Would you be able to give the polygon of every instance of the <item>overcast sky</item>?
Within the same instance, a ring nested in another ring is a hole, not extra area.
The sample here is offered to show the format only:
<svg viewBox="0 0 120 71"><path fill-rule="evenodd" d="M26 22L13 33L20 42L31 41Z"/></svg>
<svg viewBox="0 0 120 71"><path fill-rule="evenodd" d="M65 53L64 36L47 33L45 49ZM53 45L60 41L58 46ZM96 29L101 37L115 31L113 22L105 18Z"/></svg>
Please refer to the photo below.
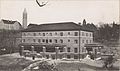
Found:
<svg viewBox="0 0 120 71"><path fill-rule="evenodd" d="M98 24L99 22L103 22L110 23L114 21L117 22L119 22L119 0L49 0L48 4L45 6L41 8L38 6L35 0L0 0L0 19L16 20L20 22L22 25L22 14L24 10L24 8L26 8L28 15L28 24L31 23L39 24L44 23L64 22L74 22L79 23L77 22L82 22L83 19L86 19L86 21L91 23L92 21L94 24Z"/></svg>

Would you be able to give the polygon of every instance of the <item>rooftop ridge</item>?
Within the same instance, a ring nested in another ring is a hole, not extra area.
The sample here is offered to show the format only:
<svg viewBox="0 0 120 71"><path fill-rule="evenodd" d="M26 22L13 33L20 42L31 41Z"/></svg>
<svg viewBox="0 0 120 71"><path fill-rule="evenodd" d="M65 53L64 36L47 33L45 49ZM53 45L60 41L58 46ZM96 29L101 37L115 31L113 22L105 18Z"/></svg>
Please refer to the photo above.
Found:
<svg viewBox="0 0 120 71"><path fill-rule="evenodd" d="M82 28L82 26L73 22L60 22L56 23L51 23L36 25L38 24L32 24L28 25L28 28L22 31L25 32L34 32L47 31L76 31L80 30L89 31L89 30Z"/></svg>
<svg viewBox="0 0 120 71"><path fill-rule="evenodd" d="M36 25L40 26L43 25L47 25L58 24L68 24L72 23L77 24L73 22L59 22L57 23L47 23L37 24L31 23L28 25Z"/></svg>
<svg viewBox="0 0 120 71"><path fill-rule="evenodd" d="M6 24L13 24L18 21L8 20L2 19L2 21Z"/></svg>

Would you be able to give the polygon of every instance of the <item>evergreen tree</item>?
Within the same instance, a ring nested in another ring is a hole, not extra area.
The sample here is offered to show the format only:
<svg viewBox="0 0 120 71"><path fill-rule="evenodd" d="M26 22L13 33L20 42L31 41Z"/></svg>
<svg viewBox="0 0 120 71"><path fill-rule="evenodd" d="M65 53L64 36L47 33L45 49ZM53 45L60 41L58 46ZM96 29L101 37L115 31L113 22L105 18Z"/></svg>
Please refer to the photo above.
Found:
<svg viewBox="0 0 120 71"><path fill-rule="evenodd" d="M86 26L86 20L84 18L83 22L83 26Z"/></svg>

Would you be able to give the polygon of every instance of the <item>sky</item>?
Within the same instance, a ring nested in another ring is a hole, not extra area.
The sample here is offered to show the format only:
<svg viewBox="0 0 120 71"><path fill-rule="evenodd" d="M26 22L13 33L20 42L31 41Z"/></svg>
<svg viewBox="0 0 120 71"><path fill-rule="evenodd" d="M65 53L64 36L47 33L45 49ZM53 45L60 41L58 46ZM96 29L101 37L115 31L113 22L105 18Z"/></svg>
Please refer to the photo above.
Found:
<svg viewBox="0 0 120 71"><path fill-rule="evenodd" d="M46 1L48 1L48 4L43 7L39 7L35 0L0 0L0 20L3 19L10 20L14 20L19 21L22 25L22 16L24 9L25 8L26 8L28 16L28 25L29 23L38 24L49 23L66 22L76 22L74 23L82 22L85 18L88 23L92 23L97 24L101 22L108 23L112 23L114 21L119 23L120 17L119 11L120 13L119 6L120 6L119 3L120 3L119 0L48 0L43 0L39 2Z"/></svg>

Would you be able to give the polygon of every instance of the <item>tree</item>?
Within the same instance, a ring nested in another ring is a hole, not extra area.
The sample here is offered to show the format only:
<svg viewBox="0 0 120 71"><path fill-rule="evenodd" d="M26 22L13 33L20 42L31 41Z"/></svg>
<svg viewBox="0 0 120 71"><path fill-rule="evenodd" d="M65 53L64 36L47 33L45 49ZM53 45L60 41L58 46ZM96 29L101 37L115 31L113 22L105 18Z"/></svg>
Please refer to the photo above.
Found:
<svg viewBox="0 0 120 71"><path fill-rule="evenodd" d="M86 25L86 20L84 18L83 22L82 29L87 30L93 32L93 40L96 41L98 37L97 38L98 34L97 35L98 28L92 23L87 23Z"/></svg>
<svg viewBox="0 0 120 71"><path fill-rule="evenodd" d="M102 42L107 41L118 41L119 37L119 25L117 23L116 25L114 21L111 25L113 26L110 26L110 24L105 24L105 23L100 26L98 31L99 35L97 36L99 36L99 40Z"/></svg>
<svg viewBox="0 0 120 71"><path fill-rule="evenodd" d="M84 18L83 22L83 26L86 26L86 20Z"/></svg>
<svg viewBox="0 0 120 71"><path fill-rule="evenodd" d="M1 50L1 49L5 49L7 50L3 52L7 53L11 53L14 52L14 51L16 47L16 42L17 44L16 38L18 38L18 33L21 33L19 31L11 30L6 30L2 29L1 31L0 29L0 52ZM1 52L1 54L2 54L2 53Z"/></svg>

